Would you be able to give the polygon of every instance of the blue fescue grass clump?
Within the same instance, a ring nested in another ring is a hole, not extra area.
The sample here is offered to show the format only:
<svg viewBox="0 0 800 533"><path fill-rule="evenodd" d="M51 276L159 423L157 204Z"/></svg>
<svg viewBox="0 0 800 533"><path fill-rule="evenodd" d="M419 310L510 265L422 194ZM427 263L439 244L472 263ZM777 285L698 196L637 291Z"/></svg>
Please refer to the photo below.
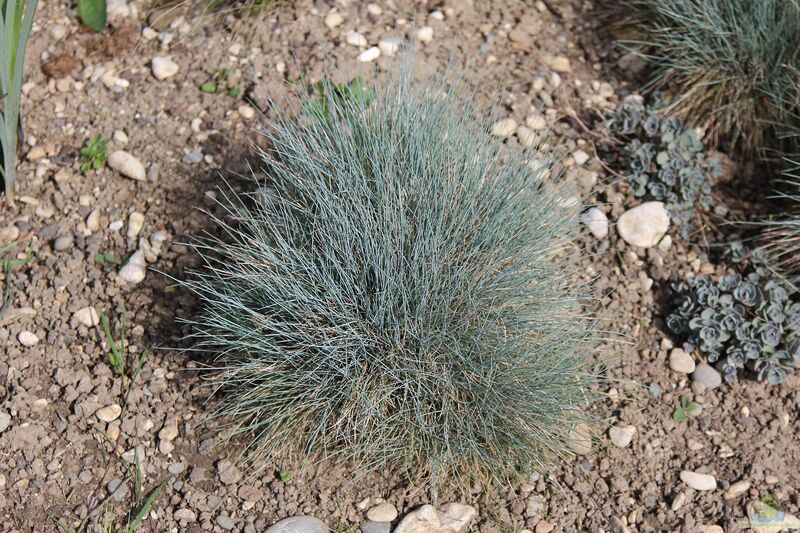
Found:
<svg viewBox="0 0 800 533"><path fill-rule="evenodd" d="M787 121L795 119L800 103L800 85L797 80L800 69L800 0L636 0L622 3L626 12L636 18L643 36L627 44L638 46L645 45L643 52L653 68L652 87L670 86L676 97L669 110L706 129L713 140L719 137L752 152L769 145L774 149Z"/></svg>
<svg viewBox="0 0 800 533"><path fill-rule="evenodd" d="M204 310L194 321L196 347L214 354L212 381L222 400L215 414L223 429L252 438L247 456L256 468L281 451L351 460L365 471L392 467L423 483L478 477L503 478L540 466L565 452L570 429L582 420L593 380L590 366L593 323L583 314L574 254L567 249L578 225L578 207L569 207L556 183L542 180L544 155L517 152L496 142L472 113L458 83L448 78L416 83L403 67L375 90L327 100L325 120L304 111L283 115L264 132L270 148L262 154L265 180L254 194L221 193L225 216L217 220L224 236L195 245L206 264L184 284L198 296Z"/></svg>

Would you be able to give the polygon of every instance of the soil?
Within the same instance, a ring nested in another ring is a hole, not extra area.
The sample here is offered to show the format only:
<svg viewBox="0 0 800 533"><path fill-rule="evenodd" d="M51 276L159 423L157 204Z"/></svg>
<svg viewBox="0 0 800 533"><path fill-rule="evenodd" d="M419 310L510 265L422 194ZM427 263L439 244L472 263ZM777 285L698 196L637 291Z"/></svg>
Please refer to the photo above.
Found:
<svg viewBox="0 0 800 533"><path fill-rule="evenodd" d="M387 471L359 477L351 465L303 465L287 457L251 477L236 466L242 442L224 440L203 418L213 406L192 353L181 349L195 303L172 283L198 261L184 242L208 229L216 187L259 163L253 147L259 122L244 101L266 112L269 98L278 101L291 80L319 81L326 66L335 66L345 77L388 68L387 57L365 66L355 60L362 50L345 42L346 31L361 31L371 47L386 34L408 38L424 24L434 28L431 43L415 42L415 57L427 64L461 63L478 105L523 124L534 110L542 113L562 155L565 175L613 220L636 202L623 183L593 156L608 149L601 116L638 85L629 82L630 66L604 41L591 3L580 0L416 1L386 0L378 11L354 0L286 2L252 19L201 21L174 16L149 30L146 5L123 4L129 11L111 18L112 28L98 35L79 28L72 1L41 2L28 49L22 113L25 131L17 203L2 202L0 239L32 238L13 252L22 260L10 275L12 298L0 325L0 450L0 511L4 531L53 531L88 524L90 532L135 508L135 487L117 453L130 460L137 449L145 475L145 492L166 480L140 531L262 531L281 517L314 514L334 530L349 530L365 521L365 499L384 497L403 514L431 499ZM669 276L726 269L709 251L720 236L710 226L690 244L676 236L670 249L634 249L617 237L612 224L609 237L600 241L587 234L580 244L586 279L594 280L597 308L611 339L598 350L609 362L607 400L597 407L608 425L632 425L638 428L629 447L614 447L604 429L598 427L592 449L521 485L438 495L439 503L461 500L478 508L472 531L665 531L735 531L756 500L771 494L787 513L800 514L800 438L796 429L800 391L796 372L780 387L745 379L704 391L667 367L672 342L664 327L662 309ZM110 345L99 325L85 325L75 313L89 305L105 312L118 339L119 316L125 312L131 357L148 352L137 380L116 376L105 359ZM130 180L107 166L81 173L79 150L96 132L111 140L109 149L133 153L147 168L147 180ZM158 231L170 235L141 283L128 284L117 277L120 264ZM715 475L718 489L698 492L679 480L682 469ZM734 210L758 209L747 199L760 197L744 183L724 200ZM151 72L152 57L169 55L180 68L174 76L158 81ZM680 423L671 414L683 395L702 406L702 411ZM129 218L134 211L145 215L141 235L128 238ZM749 489L733 499L722 497L736 481L749 481ZM125 406L116 418L104 423L98 410L113 405ZM333 7L344 21L332 30L323 21ZM580 167L570 155L580 148L594 157ZM219 92L209 95L198 88L216 77ZM569 59L569 68L554 72L558 55ZM291 473L289 481L280 480L279 471Z"/></svg>

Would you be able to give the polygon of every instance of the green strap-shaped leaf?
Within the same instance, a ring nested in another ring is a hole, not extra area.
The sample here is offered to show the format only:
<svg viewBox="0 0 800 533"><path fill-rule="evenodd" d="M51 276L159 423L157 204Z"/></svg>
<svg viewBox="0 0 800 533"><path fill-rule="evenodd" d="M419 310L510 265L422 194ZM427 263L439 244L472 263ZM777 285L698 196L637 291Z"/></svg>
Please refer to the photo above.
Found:
<svg viewBox="0 0 800 533"><path fill-rule="evenodd" d="M106 0L78 0L78 8L79 16L83 24L97 32L102 31L106 24Z"/></svg>

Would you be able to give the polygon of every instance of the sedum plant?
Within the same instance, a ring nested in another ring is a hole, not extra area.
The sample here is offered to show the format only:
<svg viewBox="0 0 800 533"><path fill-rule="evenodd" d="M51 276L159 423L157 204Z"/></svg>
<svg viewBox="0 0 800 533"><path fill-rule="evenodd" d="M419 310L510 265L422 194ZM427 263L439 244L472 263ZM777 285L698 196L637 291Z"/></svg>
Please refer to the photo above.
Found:
<svg viewBox="0 0 800 533"><path fill-rule="evenodd" d="M702 126L714 141L722 138L749 151L755 151L777 140L774 129L776 125L782 128L790 119L796 126L800 94L798 75L800 71L800 0L637 0L622 2L615 0L637 23L642 37L623 43L638 48L652 67L651 88L670 88L675 97L666 110Z"/></svg>
<svg viewBox="0 0 800 533"><path fill-rule="evenodd" d="M759 380L766 380L772 384L781 383L789 370L800 363L800 302L795 291L783 282L770 276L765 268L759 266L744 276L734 271L720 277L700 275L672 285L675 295L672 304L673 312L667 318L667 325L674 333L686 336L690 350L696 346L711 364L715 363L728 381L736 378L737 371L744 369L754 372ZM732 259L743 260L747 252L740 242L732 244Z"/></svg>
<svg viewBox="0 0 800 533"><path fill-rule="evenodd" d="M12 199L15 192L18 132L21 128L19 111L25 51L38 0L2 0L0 15L2 22L0 26L0 99L2 103L2 112L0 112L0 146L2 150L2 163L0 167L4 182L5 194Z"/></svg>
<svg viewBox="0 0 800 533"><path fill-rule="evenodd" d="M203 309L194 321L196 348L213 354L211 381L222 399L215 413L223 429L251 436L248 458L256 468L280 452L297 452L354 461L362 469L398 468L432 488L443 479L505 477L542 466L565 451L576 425L587 417L583 408L590 397L593 323L583 315L575 264L565 251L578 226L578 207L566 207L558 185L539 181L543 163L531 164L528 155L502 147L475 118L455 81L412 82L404 66L374 91L360 91L338 99L334 85L321 92L328 97L325 117L307 113L306 101L265 130L270 149L263 153L264 179L254 193L223 192L219 199L226 215L216 219L223 234L195 244L206 265L182 283L198 296Z"/></svg>
<svg viewBox="0 0 800 533"><path fill-rule="evenodd" d="M612 130L628 139L623 151L628 169L627 180L636 197L649 196L664 203L672 221L677 224L680 234L687 239L692 229L691 222L695 215L695 206L699 205L706 211L714 203L710 195L712 185L722 174L721 162L717 158L705 159L704 147L695 130L687 128L678 117L662 117L656 110L661 105L657 96L648 107L639 98L629 98L612 116Z"/></svg>

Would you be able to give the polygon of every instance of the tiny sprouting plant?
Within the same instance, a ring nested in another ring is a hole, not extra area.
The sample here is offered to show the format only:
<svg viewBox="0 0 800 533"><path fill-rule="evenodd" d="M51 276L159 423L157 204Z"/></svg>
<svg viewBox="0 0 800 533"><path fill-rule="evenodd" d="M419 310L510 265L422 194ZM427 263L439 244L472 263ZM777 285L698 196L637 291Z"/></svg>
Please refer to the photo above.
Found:
<svg viewBox="0 0 800 533"><path fill-rule="evenodd" d="M0 300L0 320L8 309L12 301L13 288L12 279L12 273L17 267L28 264L34 261L35 257L31 249L32 237L28 236L21 238L0 247L0 268L4 275L4 282L2 290L2 300ZM23 245L26 245L26 250L21 259L18 255L18 248Z"/></svg>
<svg viewBox="0 0 800 533"><path fill-rule="evenodd" d="M735 379L738 370L746 369L755 373L758 379L777 385L783 381L787 372L800 362L800 304L793 289L779 279L770 277L763 269L757 268L743 276L735 271L720 277L701 275L673 284L674 298L672 304L672 312L667 318L667 325L676 334L686 336L689 352L695 347L706 357L709 363L716 364L727 381Z"/></svg>
<svg viewBox="0 0 800 533"><path fill-rule="evenodd" d="M684 395L680 397L679 403L675 408L672 414L672 419L676 422L681 422L685 419L687 415L691 415L699 409L699 406L695 403L691 401L689 397Z"/></svg>
<svg viewBox="0 0 800 533"><path fill-rule="evenodd" d="M80 171L85 172L91 170L100 168L107 160L107 141L103 138L101 134L95 134L80 150Z"/></svg>
<svg viewBox="0 0 800 533"><path fill-rule="evenodd" d="M353 100L362 102L368 106L374 97L374 92L364 88L362 80L357 77L346 83L344 82L334 85L327 79L319 81L314 87L315 91L318 96L307 103L307 112L313 116L325 121L330 120L330 109L333 104L342 107L347 107L347 100Z"/></svg>
<svg viewBox="0 0 800 533"><path fill-rule="evenodd" d="M649 196L664 203L672 221L677 225L680 235L687 239L692 229L691 222L695 215L695 207L699 206L706 211L714 204L710 194L714 180L722 175L721 162L715 158L707 160L704 154L704 147L695 130L686 128L682 121L676 117L663 117L656 112L661 100L655 98L648 107L636 99L628 99L613 115L612 129L629 140L623 152L627 163L627 181L636 197Z"/></svg>
<svg viewBox="0 0 800 533"><path fill-rule="evenodd" d="M109 346L109 350L107 353L107 360L113 371L116 375L120 376L124 374L127 357L127 339L125 325L125 313L124 309L119 314L120 339L116 340L113 335L107 315L102 310L98 310L101 326L107 342Z"/></svg>
<svg viewBox="0 0 800 533"><path fill-rule="evenodd" d="M20 102L25 52L38 0L4 0L0 6L0 16L2 20L0 36L0 100L2 107L0 114L0 147L2 151L0 162L0 172L3 176L5 193L12 200L16 191L16 177L18 136L22 128L20 113Z"/></svg>
<svg viewBox="0 0 800 533"><path fill-rule="evenodd" d="M240 90L238 86L234 85L228 85L227 80L234 69L232 66L227 68L213 68L211 75L211 79L201 84L200 89L202 92L210 94L215 94L224 89L225 93L234 98L237 98L240 94Z"/></svg>
<svg viewBox="0 0 800 533"><path fill-rule="evenodd" d="M583 408L594 396L594 321L586 314L576 265L567 252L578 228L579 206L565 204L558 180L545 184L538 178L547 164L532 169L529 153L502 145L476 116L456 79L415 82L404 67L377 86L369 98L361 83L325 84L325 103L295 106L290 116L277 112L275 122L264 131L271 150L262 154L265 175L255 175L252 192L219 191L219 238L209 237L195 244L205 263L181 283L198 297L203 309L192 322L194 348L216 356L209 382L220 395L219 408L212 413L223 431L252 438L245 456L252 468L264 468L278 452L320 455L353 463L358 473L396 467L435 492L437 484L462 479L510 479L568 455L576 425L592 420Z"/></svg>
<svg viewBox="0 0 800 533"><path fill-rule="evenodd" d="M106 24L107 0L78 0L78 14L80 19L83 24L95 32L99 32L103 30Z"/></svg>
<svg viewBox="0 0 800 533"><path fill-rule="evenodd" d="M113 254L109 252L97 252L94 257L94 262L104 269L110 268L112 266L121 264L121 260Z"/></svg>
<svg viewBox="0 0 800 533"><path fill-rule="evenodd" d="M284 483L288 483L292 478L291 473L285 470L279 468L278 472L278 476L280 480Z"/></svg>

